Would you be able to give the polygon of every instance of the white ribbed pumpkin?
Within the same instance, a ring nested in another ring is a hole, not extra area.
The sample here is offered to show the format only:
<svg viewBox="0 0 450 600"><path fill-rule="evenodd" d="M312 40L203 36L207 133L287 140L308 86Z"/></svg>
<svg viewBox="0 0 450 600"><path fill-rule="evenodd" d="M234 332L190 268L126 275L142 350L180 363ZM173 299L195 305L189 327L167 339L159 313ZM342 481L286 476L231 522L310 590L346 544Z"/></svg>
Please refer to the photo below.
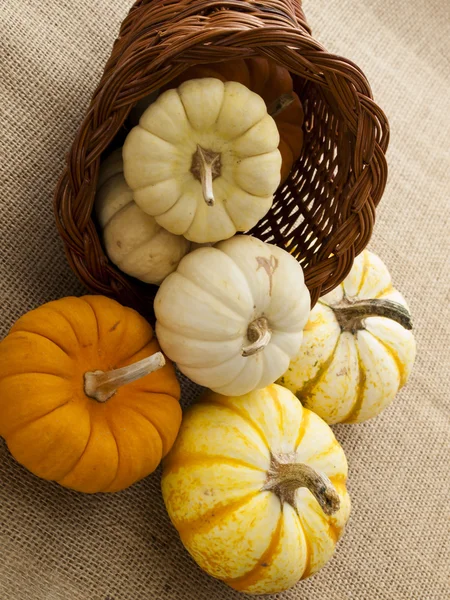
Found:
<svg viewBox="0 0 450 600"><path fill-rule="evenodd" d="M361 422L376 416L392 401L400 388L406 383L415 358L416 344L411 330L411 320L404 297L393 288L389 272L379 257L367 250L356 258L352 270L343 283L332 292L322 297L312 311L305 329L303 342L300 350L279 382L294 392L304 405L317 413L328 423L354 423Z"/></svg>
<svg viewBox="0 0 450 600"><path fill-rule="evenodd" d="M227 395L241 395L274 382L287 368L291 359L298 352L310 309L310 295L305 285L301 266L288 252L252 237L240 235L220 243L211 248L200 248L184 257L175 272L168 276L162 284L155 298L156 329L158 339L164 352L176 362L180 371L196 383Z"/></svg>
<svg viewBox="0 0 450 600"><path fill-rule="evenodd" d="M346 490L347 464L344 453L328 425L315 414L303 408L293 394L281 386L272 385L241 397L229 397L208 393L185 414L179 434L174 446L164 463L162 490L168 513L186 548L204 571L237 590L253 594L268 594L280 592L318 571L332 556L350 514L350 501Z"/></svg>
<svg viewBox="0 0 450 600"><path fill-rule="evenodd" d="M127 184L123 175L122 149L119 149L110 155L102 165L100 170L96 202L96 212L99 223L103 230L103 238L106 251L109 257L122 271L147 283L159 284L167 275L175 270L180 260L190 250L190 243L182 236L177 236L165 230L150 216L143 212L133 200L133 193Z"/></svg>
<svg viewBox="0 0 450 600"><path fill-rule="evenodd" d="M240 83L234 82L223 83L218 79L206 78L187 81L178 88L165 91L144 111L139 123L127 136L123 150L125 178L134 193L134 201L148 214L154 216L158 224L174 234L181 234L192 241L200 243L216 242L233 236L236 232L250 229L266 214L272 205L273 195L280 182L281 155L278 150L279 134L275 121L268 113L263 99Z"/></svg>

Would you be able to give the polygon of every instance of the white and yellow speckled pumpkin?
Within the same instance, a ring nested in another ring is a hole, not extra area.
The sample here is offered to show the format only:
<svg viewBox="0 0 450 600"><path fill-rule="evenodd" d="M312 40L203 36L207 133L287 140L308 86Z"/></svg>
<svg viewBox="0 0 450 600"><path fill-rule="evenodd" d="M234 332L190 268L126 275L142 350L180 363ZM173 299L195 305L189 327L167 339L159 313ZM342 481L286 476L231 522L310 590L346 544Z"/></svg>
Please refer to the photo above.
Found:
<svg viewBox="0 0 450 600"><path fill-rule="evenodd" d="M278 385L271 386L241 397L226 397L210 392L186 413L175 445L165 461L162 482L163 497L170 517L188 551L205 571L237 590L252 594L267 594L280 592L318 571L331 558L350 513L350 501L346 490L347 464L344 453L328 425L314 413L304 408L290 391Z"/></svg>
<svg viewBox="0 0 450 600"><path fill-rule="evenodd" d="M137 126L127 136L123 150L125 179L134 192L134 200L144 212L155 217L157 223L172 233L184 235L189 240L200 243L216 242L233 236L236 232L250 229L267 213L273 203L273 195L280 182L281 155L278 149L279 135L275 120L268 114L264 99L240 83L212 78L185 81L179 88L166 91L143 113Z"/></svg>
<svg viewBox="0 0 450 600"><path fill-rule="evenodd" d="M354 423L361 422L376 416L391 402L401 387L406 383L415 358L416 345L411 329L411 320L404 297L393 288L389 272L378 256L366 250L355 261L351 272L341 285L332 292L322 297L312 311L304 332L303 342L300 350L279 382L294 392L304 405L317 413L328 423Z"/></svg>
<svg viewBox="0 0 450 600"><path fill-rule="evenodd" d="M175 270L182 257L190 251L190 243L186 238L172 234L160 226L153 217L143 212L133 200L133 192L126 183L123 172L122 149L117 149L103 163L100 170L96 200L96 211L98 220L103 232L103 239L106 251L111 261L124 272L147 283L160 284L169 274Z"/></svg>

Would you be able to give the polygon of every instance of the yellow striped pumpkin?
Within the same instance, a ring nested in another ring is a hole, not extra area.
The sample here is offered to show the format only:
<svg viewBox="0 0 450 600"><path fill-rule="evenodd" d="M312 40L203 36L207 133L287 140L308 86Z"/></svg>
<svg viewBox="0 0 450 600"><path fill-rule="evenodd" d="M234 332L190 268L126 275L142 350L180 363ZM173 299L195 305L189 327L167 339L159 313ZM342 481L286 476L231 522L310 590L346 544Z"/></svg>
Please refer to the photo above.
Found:
<svg viewBox="0 0 450 600"><path fill-rule="evenodd" d="M344 453L328 425L314 413L304 408L292 393L277 384L239 397L227 397L210 392L185 415L177 441L164 463L162 490L168 513L186 548L203 570L237 590L252 594L266 594L280 592L318 571L331 557L349 516L350 502L346 489L347 465Z"/></svg>
<svg viewBox="0 0 450 600"><path fill-rule="evenodd" d="M356 258L351 272L341 285L332 292L322 297L312 311L305 329L302 346L286 372L278 381L296 394L304 405L318 414L329 424L342 422L351 423L361 422L376 416L392 401L400 388L406 383L414 362L416 347L414 337L411 331L411 319L405 299L392 285L391 277L386 267L379 257L367 250Z"/></svg>

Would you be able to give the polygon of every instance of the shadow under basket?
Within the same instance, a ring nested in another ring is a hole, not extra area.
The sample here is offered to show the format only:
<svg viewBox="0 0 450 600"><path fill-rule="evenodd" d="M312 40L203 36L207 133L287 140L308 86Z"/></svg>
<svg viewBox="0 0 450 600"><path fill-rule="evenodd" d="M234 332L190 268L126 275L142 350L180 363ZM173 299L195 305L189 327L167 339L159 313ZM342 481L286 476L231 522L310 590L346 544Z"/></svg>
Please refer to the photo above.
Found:
<svg viewBox="0 0 450 600"><path fill-rule="evenodd" d="M158 287L139 282L118 270L105 255L93 210L99 168L102 157L125 138L128 114L138 101L166 85L191 66L259 55L272 59L289 70L305 112L303 150L286 181L277 191L271 210L249 233L266 242L273 243L293 254L302 265L313 304L324 294L336 287L347 275L355 258L367 245L374 225L375 209L383 193L387 177L385 154L389 139L389 127L384 113L373 101L369 84L361 70L351 61L328 53L312 36L299 0L164 0L141 0L135 3L123 24L99 84L67 158L67 165L55 192L54 207L58 230L63 240L70 266L91 291L113 297L153 320L153 300Z"/></svg>

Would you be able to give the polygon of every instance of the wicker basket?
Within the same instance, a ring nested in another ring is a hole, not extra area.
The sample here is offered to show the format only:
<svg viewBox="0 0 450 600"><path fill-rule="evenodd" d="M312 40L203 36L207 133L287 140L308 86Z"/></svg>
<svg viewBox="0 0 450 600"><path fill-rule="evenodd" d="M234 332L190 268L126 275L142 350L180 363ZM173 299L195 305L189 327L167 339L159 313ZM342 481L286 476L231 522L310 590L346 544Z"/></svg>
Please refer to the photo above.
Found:
<svg viewBox="0 0 450 600"><path fill-rule="evenodd" d="M191 65L259 55L266 56L288 68L294 78L294 87L303 102L305 115L303 152L284 185L278 190L271 211L250 233L264 241L274 243L293 253L303 266L313 302L340 283L349 271L355 257L368 244L375 218L375 208L383 193L387 177L385 154L389 137L388 123L381 109L373 102L369 84L360 69L349 60L330 54L312 37L299 0L138 0L124 21L103 75L68 156L67 165L55 193L54 206L57 224L71 267L86 286L95 292L111 296L151 318L156 287L140 283L119 271L105 256L92 212L100 161L105 152L123 141L127 116L136 102L165 85Z"/></svg>

